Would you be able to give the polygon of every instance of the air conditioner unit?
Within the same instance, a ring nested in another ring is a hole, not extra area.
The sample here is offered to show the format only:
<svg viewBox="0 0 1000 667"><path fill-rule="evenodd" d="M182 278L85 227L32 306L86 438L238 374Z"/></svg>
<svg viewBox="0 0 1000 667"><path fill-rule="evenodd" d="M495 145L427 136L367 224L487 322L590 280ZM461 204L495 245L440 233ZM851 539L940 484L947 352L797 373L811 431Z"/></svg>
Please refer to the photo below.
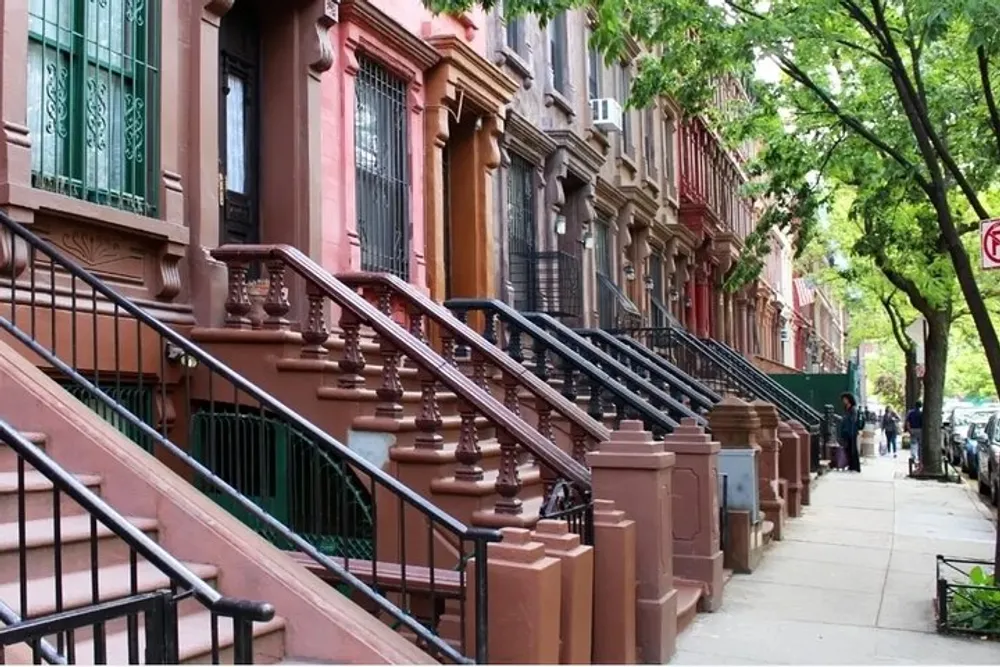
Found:
<svg viewBox="0 0 1000 667"><path fill-rule="evenodd" d="M590 99L593 125L600 131L605 132L620 131L622 126L622 108L618 101L612 98Z"/></svg>

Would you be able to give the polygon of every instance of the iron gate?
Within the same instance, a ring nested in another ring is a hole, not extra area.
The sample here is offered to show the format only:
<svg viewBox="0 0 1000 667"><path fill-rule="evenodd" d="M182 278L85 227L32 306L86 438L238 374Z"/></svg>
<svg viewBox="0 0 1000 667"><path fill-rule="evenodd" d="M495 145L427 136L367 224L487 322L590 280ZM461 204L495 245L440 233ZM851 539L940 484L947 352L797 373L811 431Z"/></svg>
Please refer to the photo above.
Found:
<svg viewBox="0 0 1000 667"><path fill-rule="evenodd" d="M358 56L359 69L355 83L355 117L354 121L357 225L361 248L361 270L366 271L390 273L407 280L409 276L409 199L406 90L405 83L376 62L363 56Z"/></svg>
<svg viewBox="0 0 1000 667"><path fill-rule="evenodd" d="M537 290L536 244L537 226L535 217L536 205L533 173L534 167L526 159L512 153L508 176L508 237L509 277L514 290L514 308L523 311L532 311Z"/></svg>

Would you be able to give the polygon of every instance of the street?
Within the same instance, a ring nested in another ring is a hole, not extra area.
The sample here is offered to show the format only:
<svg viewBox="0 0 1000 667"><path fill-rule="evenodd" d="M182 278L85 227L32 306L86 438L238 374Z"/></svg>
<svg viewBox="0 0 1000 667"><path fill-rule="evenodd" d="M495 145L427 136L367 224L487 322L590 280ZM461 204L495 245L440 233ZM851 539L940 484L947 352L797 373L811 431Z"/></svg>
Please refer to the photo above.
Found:
<svg viewBox="0 0 1000 667"><path fill-rule="evenodd" d="M701 614L679 639L675 664L1000 664L1000 643L941 635L935 633L933 605L936 554L990 559L995 537L993 514L969 486L907 479L905 458L866 459L861 474L829 472L815 483L813 502L802 517L786 523L787 539L770 545L760 567L750 575L735 575L726 588L722 610L713 614Z"/></svg>

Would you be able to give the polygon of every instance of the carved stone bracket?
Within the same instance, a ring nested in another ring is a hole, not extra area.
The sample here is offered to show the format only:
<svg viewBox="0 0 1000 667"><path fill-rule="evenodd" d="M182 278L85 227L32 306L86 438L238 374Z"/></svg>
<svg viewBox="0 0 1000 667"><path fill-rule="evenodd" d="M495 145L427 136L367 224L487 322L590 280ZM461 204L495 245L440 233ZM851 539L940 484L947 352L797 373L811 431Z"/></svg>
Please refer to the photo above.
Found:
<svg viewBox="0 0 1000 667"><path fill-rule="evenodd" d="M0 229L0 276L17 279L27 266L27 245L23 240L13 235L4 229Z"/></svg>
<svg viewBox="0 0 1000 667"><path fill-rule="evenodd" d="M329 31L339 18L339 0L312 0L307 8L303 13L303 20L307 22L302 43L303 60L308 66L311 72L318 75L330 69L334 62L334 48L330 40Z"/></svg>
<svg viewBox="0 0 1000 667"><path fill-rule="evenodd" d="M547 184L545 194L546 215L547 229L554 229L556 216L562 213L566 202L564 184L568 171L568 155L565 149L561 148L554 151L547 161L545 172L546 176L545 180Z"/></svg>
<svg viewBox="0 0 1000 667"><path fill-rule="evenodd" d="M179 266L179 262L184 255L184 247L178 244L168 243L160 253L158 259L154 293L156 298L167 301L174 299L179 295L181 288L181 282Z"/></svg>
<svg viewBox="0 0 1000 667"><path fill-rule="evenodd" d="M633 202L628 202L619 209L617 221L617 228L619 252L625 254L632 244L632 237L631 228L634 222L635 216L635 210Z"/></svg>

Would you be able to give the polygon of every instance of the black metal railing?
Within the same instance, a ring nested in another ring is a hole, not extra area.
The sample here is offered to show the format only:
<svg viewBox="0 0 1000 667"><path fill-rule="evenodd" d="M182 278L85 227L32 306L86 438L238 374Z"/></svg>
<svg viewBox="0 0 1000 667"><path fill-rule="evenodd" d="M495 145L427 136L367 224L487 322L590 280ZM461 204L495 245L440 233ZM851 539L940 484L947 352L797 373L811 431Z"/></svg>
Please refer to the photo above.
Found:
<svg viewBox="0 0 1000 667"><path fill-rule="evenodd" d="M547 315L536 313L525 313L525 317L551 334L627 388L641 396L654 407L665 412L673 419L677 421L684 418L694 419L700 426L707 426L707 421L704 416L687 405L683 401L688 397L678 394L677 387L671 387L665 391L614 358L562 323Z"/></svg>
<svg viewBox="0 0 1000 667"><path fill-rule="evenodd" d="M647 428L659 437L671 432L679 424L662 411L655 408L642 397L608 375L608 374L502 301L485 299L451 299L444 304L465 322L469 313L478 312L483 313L485 324L483 335L492 344L501 346L518 363L530 362L533 373L544 381L559 380L561 394L570 401L576 402L579 395L588 399L587 413L596 420L603 421L606 406L614 409L616 424L625 419L641 419ZM583 459L582 453L575 453L574 458Z"/></svg>
<svg viewBox="0 0 1000 667"><path fill-rule="evenodd" d="M936 555L936 618L938 631L944 633L970 634L980 637L1000 637L1000 585L997 581L993 562L975 559L953 558Z"/></svg>
<svg viewBox="0 0 1000 667"><path fill-rule="evenodd" d="M728 475L724 473L718 473L719 489L719 533L720 549L724 554L728 541L728 529L729 525L728 520L728 510L729 484Z"/></svg>
<svg viewBox="0 0 1000 667"><path fill-rule="evenodd" d="M695 410L709 410L722 399L720 395L665 360L657 356L631 339L623 340L600 329L575 329L577 334L589 340L592 344L624 365L634 372L647 379L661 389L669 391L677 400L686 400ZM634 343L635 347L629 344Z"/></svg>
<svg viewBox="0 0 1000 667"><path fill-rule="evenodd" d="M386 616L433 656L453 662L486 662L487 568L476 568L473 636L467 636L467 623L458 623L454 638L443 633L439 601L446 597L432 574L438 571L458 571L458 617L465 619L469 594L465 567L471 558L484 563L487 543L500 539L497 531L468 527L447 514L118 293L29 229L0 213L0 248L12 250L0 255L0 304L11 303L8 317L0 317L0 327L56 377L84 391L136 431L136 444L170 460L173 466L281 548L296 550L380 616ZM358 552L341 548L359 543L356 507L359 489L363 489L372 526L379 525L378 506L393 508L380 519L393 525L366 534L373 560L358 559ZM151 419L142 420L101 387L152 389L156 408ZM289 512L281 520L270 512L277 486L296 496L302 512ZM428 549L407 551L408 535L425 535ZM301 486L294 470L309 470L313 484ZM285 460L298 462L279 470L274 456L284 447ZM430 572L430 585L409 586ZM413 608L433 610L423 617ZM236 452L244 456L227 461Z"/></svg>
<svg viewBox="0 0 1000 667"><path fill-rule="evenodd" d="M599 324L601 328L607 330L622 328L633 328L641 326L641 313L635 305L615 283L610 277L602 273L597 273L597 293Z"/></svg>
<svg viewBox="0 0 1000 667"><path fill-rule="evenodd" d="M269 622L275 614L270 604L226 597L188 569L151 538L108 505L99 496L4 421L0 420L0 440L15 454L17 547L18 597L16 609L4 604L5 627L0 630L0 647L25 643L31 648L33 661L59 662L60 657L69 663L93 660L95 664L117 663L140 664L138 615L145 617L146 662L175 665L179 660L178 646L177 603L190 596L210 611L211 656L213 664L219 663L219 617L233 619L234 661L239 665L253 662L253 622ZM101 577L101 553L109 547L101 541L108 534L128 545L129 594L118 600L107 600L108 577ZM32 475L42 475L52 486L42 493L51 494L51 551L32 553L39 538L38 519L28 514L29 467ZM77 574L74 560L81 555L81 544L67 540L69 522L78 522L85 519L90 595L85 603L73 599L67 578ZM170 590L157 593L139 591L139 562L148 562L170 581ZM125 619L125 651L118 645L109 646L106 624L116 619ZM88 639L93 655L78 656L76 630L89 626L93 631ZM83 513L70 515L65 501L72 500ZM52 601L52 608L37 612L47 599ZM48 642L54 639L56 656Z"/></svg>
<svg viewBox="0 0 1000 667"><path fill-rule="evenodd" d="M579 258L562 251L512 253L510 276L515 293L524 296L518 301L523 301L524 305L518 304L519 310L545 313L559 317L580 317L582 310L582 299Z"/></svg>

